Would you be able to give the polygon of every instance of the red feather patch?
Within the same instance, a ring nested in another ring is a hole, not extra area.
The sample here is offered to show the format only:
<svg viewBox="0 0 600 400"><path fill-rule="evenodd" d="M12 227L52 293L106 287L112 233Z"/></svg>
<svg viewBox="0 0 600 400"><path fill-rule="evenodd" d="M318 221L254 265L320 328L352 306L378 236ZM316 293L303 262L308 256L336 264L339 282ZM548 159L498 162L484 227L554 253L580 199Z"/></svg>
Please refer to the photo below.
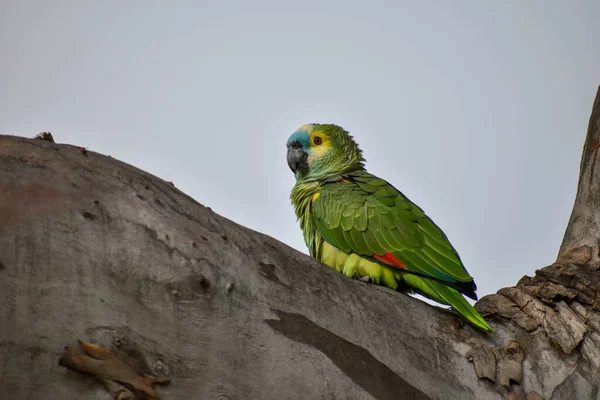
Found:
<svg viewBox="0 0 600 400"><path fill-rule="evenodd" d="M375 254L372 257L376 259L387 264L395 266L402 269L404 269L407 267L399 260L390 252L389 252L382 256Z"/></svg>

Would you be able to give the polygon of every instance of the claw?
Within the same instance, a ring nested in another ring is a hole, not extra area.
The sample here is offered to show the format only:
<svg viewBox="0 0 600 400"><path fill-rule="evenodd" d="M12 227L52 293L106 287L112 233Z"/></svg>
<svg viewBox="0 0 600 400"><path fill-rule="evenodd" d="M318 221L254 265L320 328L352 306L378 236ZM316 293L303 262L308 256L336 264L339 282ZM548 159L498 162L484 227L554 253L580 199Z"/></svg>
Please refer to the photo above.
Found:
<svg viewBox="0 0 600 400"><path fill-rule="evenodd" d="M360 278L359 277L359 281L367 283L372 283L375 281L369 276L364 276Z"/></svg>

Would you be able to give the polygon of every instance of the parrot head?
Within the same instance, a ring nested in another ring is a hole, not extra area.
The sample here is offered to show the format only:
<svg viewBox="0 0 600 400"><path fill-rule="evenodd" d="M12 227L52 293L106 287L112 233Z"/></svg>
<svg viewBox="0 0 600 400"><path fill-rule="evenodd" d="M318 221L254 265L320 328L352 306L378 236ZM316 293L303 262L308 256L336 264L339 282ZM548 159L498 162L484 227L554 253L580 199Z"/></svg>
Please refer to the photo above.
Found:
<svg viewBox="0 0 600 400"><path fill-rule="evenodd" d="M297 181L308 181L317 180L345 172L364 168L364 159L361 151L351 135L341 127L333 124L306 124L301 127L288 138L287 145L287 161L290 168L295 175Z"/></svg>

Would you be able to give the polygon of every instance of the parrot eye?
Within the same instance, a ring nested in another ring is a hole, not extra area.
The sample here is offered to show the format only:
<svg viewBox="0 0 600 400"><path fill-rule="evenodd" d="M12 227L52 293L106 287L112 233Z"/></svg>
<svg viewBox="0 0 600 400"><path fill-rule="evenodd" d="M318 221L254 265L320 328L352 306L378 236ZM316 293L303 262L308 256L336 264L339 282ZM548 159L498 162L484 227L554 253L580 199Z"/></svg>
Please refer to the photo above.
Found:
<svg viewBox="0 0 600 400"><path fill-rule="evenodd" d="M322 144L322 138L318 136L314 137L313 141L315 145L318 145Z"/></svg>

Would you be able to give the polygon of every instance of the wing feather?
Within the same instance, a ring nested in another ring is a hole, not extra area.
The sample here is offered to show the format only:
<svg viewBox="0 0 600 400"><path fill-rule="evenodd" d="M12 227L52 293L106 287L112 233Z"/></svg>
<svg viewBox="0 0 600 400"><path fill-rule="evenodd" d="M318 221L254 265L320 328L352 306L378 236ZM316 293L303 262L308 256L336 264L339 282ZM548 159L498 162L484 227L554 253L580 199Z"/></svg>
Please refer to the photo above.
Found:
<svg viewBox="0 0 600 400"><path fill-rule="evenodd" d="M404 271L435 279L452 286L468 295L474 291L475 285L456 252L441 229L426 216L422 210L386 181L363 171L357 171L344 176L345 180L341 182L333 182L322 185L319 191L320 195L313 202L314 217L317 228L327 242L347 253L354 253L364 256L391 267L398 267L388 263L391 258L383 255L390 253L405 266Z"/></svg>

